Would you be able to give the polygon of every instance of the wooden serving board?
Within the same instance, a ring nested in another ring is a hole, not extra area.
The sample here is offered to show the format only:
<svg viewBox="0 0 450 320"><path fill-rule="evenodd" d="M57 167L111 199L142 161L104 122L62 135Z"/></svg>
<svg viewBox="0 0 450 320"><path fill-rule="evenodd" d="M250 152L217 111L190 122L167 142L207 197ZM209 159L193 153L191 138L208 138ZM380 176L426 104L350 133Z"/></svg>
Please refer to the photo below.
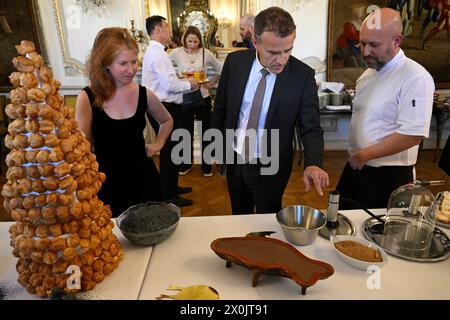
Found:
<svg viewBox="0 0 450 320"><path fill-rule="evenodd" d="M252 284L255 288L260 275L264 273L279 276L290 278L302 287L302 294L305 294L308 287L313 285L319 280L326 279L334 273L333 267L327 263L309 258L304 255L291 245L278 239L262 237L232 237L228 238L221 238L214 240L211 244L211 248L218 256L227 261L226 264L227 269L233 263L243 266L252 270L254 275Z"/></svg>

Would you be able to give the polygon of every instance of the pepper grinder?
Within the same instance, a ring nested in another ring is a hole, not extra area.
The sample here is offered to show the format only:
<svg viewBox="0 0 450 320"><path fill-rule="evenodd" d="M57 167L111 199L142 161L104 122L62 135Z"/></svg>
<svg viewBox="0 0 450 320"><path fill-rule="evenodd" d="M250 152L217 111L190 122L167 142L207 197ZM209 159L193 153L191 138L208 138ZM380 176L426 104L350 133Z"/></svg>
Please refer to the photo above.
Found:
<svg viewBox="0 0 450 320"><path fill-rule="evenodd" d="M329 193L328 203L327 218L327 222L325 226L319 230L319 234L326 239L330 239L330 235L354 235L356 231L356 228L352 222L347 217L343 215L338 212L339 204L339 199L340 195L338 191L334 190Z"/></svg>
<svg viewBox="0 0 450 320"><path fill-rule="evenodd" d="M339 192L335 190L336 191L331 191L329 194L328 205L327 218L327 222L326 226L331 229L335 229L339 226L338 217L339 198L340 196Z"/></svg>

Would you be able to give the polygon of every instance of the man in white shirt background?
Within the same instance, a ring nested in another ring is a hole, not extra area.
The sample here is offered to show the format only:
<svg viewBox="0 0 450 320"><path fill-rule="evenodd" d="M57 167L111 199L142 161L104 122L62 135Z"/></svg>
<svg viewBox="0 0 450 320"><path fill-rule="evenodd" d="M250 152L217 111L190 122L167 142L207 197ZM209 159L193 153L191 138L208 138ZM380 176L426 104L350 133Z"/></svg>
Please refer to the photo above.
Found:
<svg viewBox="0 0 450 320"><path fill-rule="evenodd" d="M402 39L402 21L398 11L386 7L374 11L363 22L360 33L361 50L368 68L357 81L355 97L353 101L353 112L349 132L349 150L350 156L337 186L342 198L350 198L360 203L367 208L383 208L387 207L390 194L398 187L414 180L414 166L417 160L419 145L423 137L428 137L432 112L434 82L431 76L421 65L406 57L400 46ZM357 207L341 200L340 209L351 209Z"/></svg>
<svg viewBox="0 0 450 320"><path fill-rule="evenodd" d="M199 88L197 81L192 79L184 80L178 79L176 72L169 57L165 51L165 47L169 44L171 38L168 25L166 19L160 16L151 16L146 19L146 28L151 40L146 50L143 61L142 78L142 85L152 90L161 101L172 116L174 125L173 130L181 127L181 104L183 100L183 92ZM191 200L180 197L178 194L190 192L191 188L182 188L178 187L178 165L174 164L171 158L171 153L175 143L169 139L163 148L160 153L160 165L161 187L163 200L167 201L179 206L185 206L193 204ZM152 119L149 120L156 132L159 129L156 122Z"/></svg>

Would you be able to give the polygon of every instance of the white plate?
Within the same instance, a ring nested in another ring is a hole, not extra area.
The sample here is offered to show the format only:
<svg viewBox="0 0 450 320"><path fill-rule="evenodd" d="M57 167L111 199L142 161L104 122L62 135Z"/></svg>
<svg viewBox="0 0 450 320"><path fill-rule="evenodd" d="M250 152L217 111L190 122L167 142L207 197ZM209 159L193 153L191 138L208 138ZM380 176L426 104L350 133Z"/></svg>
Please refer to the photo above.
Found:
<svg viewBox="0 0 450 320"><path fill-rule="evenodd" d="M380 268L384 266L388 261L388 257L386 253L382 248L370 241L352 236L338 235L340 236L332 236L330 240L334 249L338 255L343 261L352 266L359 269L366 270L366 271L371 267L376 266ZM354 241L371 248L376 249L380 252L383 262L367 262L355 259L348 256L338 250L335 246L336 242L337 243L341 241Z"/></svg>

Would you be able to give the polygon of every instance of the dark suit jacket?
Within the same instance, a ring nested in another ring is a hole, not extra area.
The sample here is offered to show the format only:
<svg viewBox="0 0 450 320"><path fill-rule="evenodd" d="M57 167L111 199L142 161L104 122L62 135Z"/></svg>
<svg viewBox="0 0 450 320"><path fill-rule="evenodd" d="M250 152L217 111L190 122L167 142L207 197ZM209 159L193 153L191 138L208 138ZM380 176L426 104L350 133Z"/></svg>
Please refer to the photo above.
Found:
<svg viewBox="0 0 450 320"><path fill-rule="evenodd" d="M288 180L292 168L293 138L295 126L299 126L304 149L305 168L310 165L322 166L323 150L323 130L320 125L320 119L317 90L314 74L314 70L297 59L291 56L282 73L278 74L276 80L273 91L265 124L265 129L279 129L280 137L279 143L280 163L280 178ZM253 62L255 58L255 50L246 50L232 53L228 55L223 68L215 100L215 107L212 119L212 127L224 131L228 129L237 129L239 114L244 93Z"/></svg>

